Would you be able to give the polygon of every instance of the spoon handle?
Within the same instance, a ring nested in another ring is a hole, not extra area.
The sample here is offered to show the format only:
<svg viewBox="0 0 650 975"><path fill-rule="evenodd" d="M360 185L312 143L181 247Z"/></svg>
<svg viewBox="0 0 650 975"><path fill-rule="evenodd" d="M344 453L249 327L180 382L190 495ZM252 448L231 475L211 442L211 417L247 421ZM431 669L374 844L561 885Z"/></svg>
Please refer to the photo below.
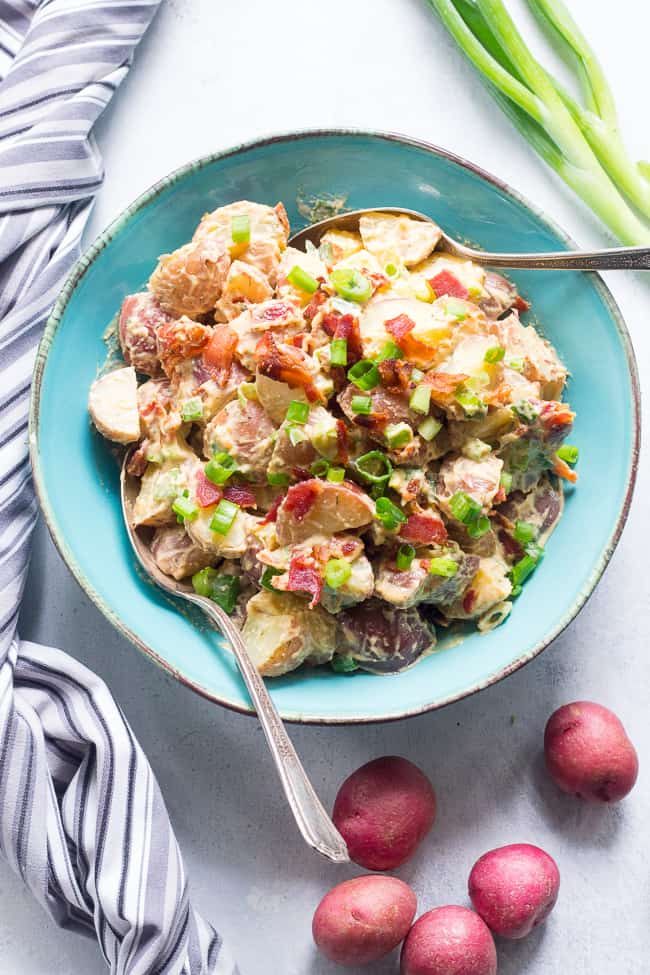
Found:
<svg viewBox="0 0 650 975"><path fill-rule="evenodd" d="M595 251L565 252L529 254L488 253L455 244L449 247L449 242L445 242L445 250L460 257L493 267L516 268L588 270L596 271L613 270L650 270L650 247L641 247L618 248Z"/></svg>
<svg viewBox="0 0 650 975"><path fill-rule="evenodd" d="M309 846L334 862L350 862L347 846L322 805L310 782L263 680L251 659L239 632L230 619L218 606L200 597L195 597L192 601L196 602L212 620L230 643L244 681L255 708L288 801L301 834Z"/></svg>

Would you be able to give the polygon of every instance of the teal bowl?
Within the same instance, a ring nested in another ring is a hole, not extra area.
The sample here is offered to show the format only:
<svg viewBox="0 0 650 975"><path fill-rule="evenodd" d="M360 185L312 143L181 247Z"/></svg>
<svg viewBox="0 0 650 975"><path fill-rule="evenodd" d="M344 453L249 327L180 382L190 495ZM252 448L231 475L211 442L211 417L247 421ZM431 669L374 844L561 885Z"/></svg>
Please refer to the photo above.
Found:
<svg viewBox="0 0 650 975"><path fill-rule="evenodd" d="M232 658L219 636L182 605L165 596L137 572L121 520L118 473L114 455L90 427L86 407L88 388L107 353L102 336L125 295L142 288L160 254L185 243L203 212L240 198L270 203L283 200L294 230L340 205L347 209L395 205L427 212L453 236L495 251L549 251L573 246L568 237L530 204L497 179L439 148L390 134L341 131L316 131L282 135L249 144L190 163L152 187L109 226L74 268L50 317L38 354L33 387L30 435L33 468L42 508L53 539L73 575L103 613L132 642L177 679L205 697L238 711L250 711L249 700ZM325 668L299 671L268 683L283 718L308 723L352 723L396 719L437 708L484 688L514 671L543 650L579 612L601 576L622 530L635 480L639 438L639 389L634 355L622 316L599 276L585 273L520 271L512 276L572 374L568 394L577 415L572 441L580 445L579 485L567 493L565 513L550 541L544 562L531 578L506 624L486 635L473 634L454 646L435 653L410 670L395 676L337 675Z"/></svg>

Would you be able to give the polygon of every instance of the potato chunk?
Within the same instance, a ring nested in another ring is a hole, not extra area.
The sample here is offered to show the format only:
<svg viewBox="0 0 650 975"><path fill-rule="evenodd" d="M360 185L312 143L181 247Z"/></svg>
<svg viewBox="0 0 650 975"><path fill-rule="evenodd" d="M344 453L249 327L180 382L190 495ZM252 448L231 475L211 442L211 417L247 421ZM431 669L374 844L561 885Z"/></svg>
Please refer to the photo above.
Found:
<svg viewBox="0 0 650 975"><path fill-rule="evenodd" d="M307 660L315 664L327 662L333 655L336 643L336 622L321 608L309 609L306 601L287 593L277 595L263 590L249 600L247 610L247 618L242 631L242 635L252 659L263 676L279 676L295 669Z"/></svg>
<svg viewBox="0 0 650 975"><path fill-rule="evenodd" d="M277 512L276 526L277 536L281 545L294 544L303 541L312 535L321 534L328 535L368 525L373 521L375 507L373 501L351 482L333 483L314 478L295 485L288 490L287 495Z"/></svg>
<svg viewBox="0 0 650 975"><path fill-rule="evenodd" d="M460 597L450 606L445 608L445 615L452 619L473 619L481 616L493 607L507 599L512 590L512 585L506 573L507 567L496 558L480 558L479 567L464 596Z"/></svg>
<svg viewBox="0 0 650 975"><path fill-rule="evenodd" d="M416 220L406 215L397 215L382 213L375 213L361 216L359 226L364 248L385 261L397 259L407 266L413 266L426 259L435 248L441 236L440 228L432 222Z"/></svg>
<svg viewBox="0 0 650 975"><path fill-rule="evenodd" d="M171 527L161 527L157 529L151 544L151 552L158 567L161 571L177 580L181 580L211 564L212 556L197 545L188 535L183 526L178 525Z"/></svg>
<svg viewBox="0 0 650 975"><path fill-rule="evenodd" d="M229 255L219 240L207 238L186 244L170 254L162 255L149 281L149 287L163 310L177 317L185 315L192 318L210 311L214 308L220 296L230 265Z"/></svg>
<svg viewBox="0 0 650 975"><path fill-rule="evenodd" d="M125 444L137 441L140 436L140 421L137 400L137 382L134 367L125 367L109 373L93 382L89 394L88 407L91 418L98 431L105 437L115 442Z"/></svg>

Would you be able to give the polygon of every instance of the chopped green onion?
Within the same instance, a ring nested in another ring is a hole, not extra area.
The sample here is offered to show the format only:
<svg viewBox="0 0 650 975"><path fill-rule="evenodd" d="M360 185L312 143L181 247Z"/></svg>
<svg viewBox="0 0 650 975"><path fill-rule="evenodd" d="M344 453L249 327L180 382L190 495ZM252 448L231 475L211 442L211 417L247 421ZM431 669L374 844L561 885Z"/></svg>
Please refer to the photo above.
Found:
<svg viewBox="0 0 650 975"><path fill-rule="evenodd" d="M295 400L290 402L286 414L286 420L293 423L303 424L307 421L309 414L309 404L302 401Z"/></svg>
<svg viewBox="0 0 650 975"><path fill-rule="evenodd" d="M328 471L326 476L327 480L334 483L338 483L342 482L345 478L345 469L341 467L330 467Z"/></svg>
<svg viewBox="0 0 650 975"><path fill-rule="evenodd" d="M239 505L225 499L220 500L209 524L209 528L214 532L224 536L228 533L232 526L240 509Z"/></svg>
<svg viewBox="0 0 650 975"><path fill-rule="evenodd" d="M231 221L231 237L234 243L241 244L247 244L250 240L250 219L248 214L234 215Z"/></svg>
<svg viewBox="0 0 650 975"><path fill-rule="evenodd" d="M270 592L279 592L273 586L271 581L273 577L283 574L283 570L271 566L267 566L264 570L260 578L260 586Z"/></svg>
<svg viewBox="0 0 650 975"><path fill-rule="evenodd" d="M534 570L538 564L538 560L526 554L518 562L514 564L509 574L510 580L515 588L520 587L522 584Z"/></svg>
<svg viewBox="0 0 650 975"><path fill-rule="evenodd" d="M211 567L206 567L193 575L191 580L195 592L199 595L206 597L210 597L212 592L214 581L218 575L217 571Z"/></svg>
<svg viewBox="0 0 650 975"><path fill-rule="evenodd" d="M462 302L457 299L450 298L445 305L445 313L453 317L458 321L464 321L467 316L467 306Z"/></svg>
<svg viewBox="0 0 650 975"><path fill-rule="evenodd" d="M462 408L466 416L473 417L486 414L486 406L479 396L466 386L462 386L455 394L455 398Z"/></svg>
<svg viewBox="0 0 650 975"><path fill-rule="evenodd" d="M380 353L376 356L374 361L377 363L389 359L400 359L404 357L404 354L400 347L392 340L388 340L384 345Z"/></svg>
<svg viewBox="0 0 650 975"><path fill-rule="evenodd" d="M431 387L427 384L421 384L416 387L410 398L409 405L412 410L423 414L427 414L430 408L431 394Z"/></svg>
<svg viewBox="0 0 650 975"><path fill-rule="evenodd" d="M517 521L515 524L515 528L513 534L514 539L521 544L525 545L533 541L537 535L537 529L535 525L531 523L522 521Z"/></svg>
<svg viewBox="0 0 650 975"><path fill-rule="evenodd" d="M336 268L330 274L330 280L334 288L341 297L347 300L362 303L366 301L371 297L373 289L371 281L359 271L353 268Z"/></svg>
<svg viewBox="0 0 650 975"><path fill-rule="evenodd" d="M461 451L464 456L473 461L479 462L491 453L491 448L489 444L477 438L471 438L462 445Z"/></svg>
<svg viewBox="0 0 650 975"><path fill-rule="evenodd" d="M398 267L394 263L390 262L385 265L384 271L385 269L385 274L389 277L393 277L397 275L398 271Z"/></svg>
<svg viewBox="0 0 650 975"><path fill-rule="evenodd" d="M187 497L180 495L175 500L172 505L172 510L181 521L194 521L198 516L198 508L196 504Z"/></svg>
<svg viewBox="0 0 650 975"><path fill-rule="evenodd" d="M467 528L468 535L472 538L477 539L483 536L490 530L491 526L489 519L485 516L480 516L468 523Z"/></svg>
<svg viewBox="0 0 650 975"><path fill-rule="evenodd" d="M359 457L353 465L357 473L365 482L377 485L379 484L383 485L387 483L393 471L392 463L385 453L378 450L373 450Z"/></svg>
<svg viewBox="0 0 650 975"><path fill-rule="evenodd" d="M222 608L227 614L231 614L235 608L238 595L240 591L240 579L236 576L225 574L219 574L214 581L210 598Z"/></svg>
<svg viewBox="0 0 650 975"><path fill-rule="evenodd" d="M525 364L524 358L520 357L514 357L506 361L505 365L515 371L522 373L524 372Z"/></svg>
<svg viewBox="0 0 650 975"><path fill-rule="evenodd" d="M392 449L398 449L404 446L413 439L413 432L410 426L404 422L389 424L386 427L384 433L387 444Z"/></svg>
<svg viewBox="0 0 650 975"><path fill-rule="evenodd" d="M288 485L290 481L289 475L281 472L275 473L268 472L267 475L267 482L270 486L277 487L283 487Z"/></svg>
<svg viewBox="0 0 650 975"><path fill-rule="evenodd" d="M405 571L409 569L415 556L415 548L409 544L402 544L399 548L396 557L396 563L398 570Z"/></svg>
<svg viewBox="0 0 650 975"><path fill-rule="evenodd" d="M475 520L481 515L481 505L463 491L457 491L451 498L449 502L449 506L454 518L466 525Z"/></svg>
<svg viewBox="0 0 650 975"><path fill-rule="evenodd" d="M222 452L215 455L206 465L204 469L205 474L208 479L217 486L223 486L237 469L236 461L226 452Z"/></svg>
<svg viewBox="0 0 650 975"><path fill-rule="evenodd" d="M380 381L380 373L373 361L365 358L351 366L347 373L347 378L359 388L365 391L372 389L379 385Z"/></svg>
<svg viewBox="0 0 650 975"><path fill-rule="evenodd" d="M203 415L203 403L201 397L194 397L185 401L181 408L181 417L184 422L190 422L202 419Z"/></svg>
<svg viewBox="0 0 650 975"><path fill-rule="evenodd" d="M294 287L307 293L313 293L319 288L319 282L310 274L299 266L295 265L287 275L288 282Z"/></svg>
<svg viewBox="0 0 650 975"><path fill-rule="evenodd" d="M290 426L287 431L290 442L294 447L303 442L308 441L308 435L298 426Z"/></svg>
<svg viewBox="0 0 650 975"><path fill-rule="evenodd" d="M442 428L442 423L433 417L427 417L417 428L417 432L425 441L429 442L435 438Z"/></svg>
<svg viewBox="0 0 650 975"><path fill-rule="evenodd" d="M350 564L345 559L329 559L325 567L325 581L330 588L334 589L338 589L348 581L352 572Z"/></svg>
<svg viewBox="0 0 650 975"><path fill-rule="evenodd" d="M326 477L330 467L330 464L328 460L324 458L319 458L310 465L310 472L313 476L320 477Z"/></svg>
<svg viewBox="0 0 650 975"><path fill-rule="evenodd" d="M257 400L257 392L255 384L256 383L242 382L238 388L237 392L238 402L242 408L246 408L248 401Z"/></svg>
<svg viewBox="0 0 650 975"><path fill-rule="evenodd" d="M522 400L512 405L512 410L522 422L529 424L533 423L539 416L539 411L530 400Z"/></svg>
<svg viewBox="0 0 650 975"><path fill-rule="evenodd" d="M372 413L372 401L370 397L356 395L351 398L351 409L353 413L368 415Z"/></svg>
<svg viewBox="0 0 650 975"><path fill-rule="evenodd" d="M538 561L544 556L544 548L536 542L532 541L525 546L525 550L528 555Z"/></svg>
<svg viewBox="0 0 650 975"><path fill-rule="evenodd" d="M577 463L579 456L579 448L574 445L564 444L557 451L557 457L565 462L573 465Z"/></svg>
<svg viewBox="0 0 650 975"><path fill-rule="evenodd" d="M337 673L351 673L359 669L359 666L352 656L348 655L341 655L337 654L330 660L330 665L333 671Z"/></svg>
<svg viewBox="0 0 650 975"><path fill-rule="evenodd" d="M486 351L484 358L485 363L494 364L500 362L505 357L505 348L501 346L493 346Z"/></svg>
<svg viewBox="0 0 650 975"><path fill-rule="evenodd" d="M344 338L340 338L334 339L330 342L330 361L332 366L343 366L347 365L347 359L348 355L347 346L347 340Z"/></svg>
<svg viewBox="0 0 650 975"><path fill-rule="evenodd" d="M625 245L648 245L648 229L624 196L643 214L650 214L646 163L636 164L625 149L620 132L621 128L611 90L595 54L564 3L559 0L537 0L529 5L545 20L546 36L558 37L564 53L569 52L585 97L583 106L534 56L502 0L483 0L461 3L457 0L428 0L457 43L478 70L500 106L534 149L610 228ZM632 19L626 29L635 28Z"/></svg>
<svg viewBox="0 0 650 975"><path fill-rule="evenodd" d="M433 575L449 578L455 575L458 570L458 564L453 558L441 556L432 558L429 565L429 572Z"/></svg>
<svg viewBox="0 0 650 975"><path fill-rule="evenodd" d="M512 474L506 471L503 471L500 477L500 486L504 489L506 496L511 492L513 479Z"/></svg>
<svg viewBox="0 0 650 975"><path fill-rule="evenodd" d="M398 525L406 522L407 518L404 514L395 504L385 497L379 497L376 502L376 516L382 523L387 530L394 530Z"/></svg>

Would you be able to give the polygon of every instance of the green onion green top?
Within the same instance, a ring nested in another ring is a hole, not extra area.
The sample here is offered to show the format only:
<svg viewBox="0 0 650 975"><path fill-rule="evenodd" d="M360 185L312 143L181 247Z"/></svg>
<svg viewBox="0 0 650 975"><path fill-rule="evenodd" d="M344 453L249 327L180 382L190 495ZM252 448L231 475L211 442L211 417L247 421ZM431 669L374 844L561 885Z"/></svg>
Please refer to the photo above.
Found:
<svg viewBox="0 0 650 975"><path fill-rule="evenodd" d="M330 588L334 589L338 589L348 581L351 575L351 566L345 559L329 559L325 567L325 581Z"/></svg>
<svg viewBox="0 0 650 975"><path fill-rule="evenodd" d="M234 215L231 221L231 237L233 242L237 244L247 244L250 240L250 219L248 214Z"/></svg>
<svg viewBox="0 0 650 975"><path fill-rule="evenodd" d="M223 486L237 469L236 461L226 452L220 452L213 457L205 466L204 471L207 478L213 483L218 486Z"/></svg>
<svg viewBox="0 0 650 975"><path fill-rule="evenodd" d="M576 464L579 458L579 449L576 445L563 444L557 451L558 458L569 464Z"/></svg>
<svg viewBox="0 0 650 975"><path fill-rule="evenodd" d="M307 421L309 414L309 404L303 401L293 400L290 403L287 409L286 416L286 420L293 423L303 424Z"/></svg>
<svg viewBox="0 0 650 975"><path fill-rule="evenodd" d="M235 520L240 507L235 503L222 498L219 502L210 522L209 527L213 532L225 536L229 531Z"/></svg>
<svg viewBox="0 0 650 975"><path fill-rule="evenodd" d="M353 268L335 268L330 274L330 280L332 285L339 295L346 300L362 303L366 301L371 297L373 289L371 281L363 274L359 271Z"/></svg>
<svg viewBox="0 0 650 975"><path fill-rule="evenodd" d="M372 360L363 359L353 365L348 371L347 378L359 388L365 391L372 389L379 385L380 381L380 376L379 371Z"/></svg>
<svg viewBox="0 0 650 975"><path fill-rule="evenodd" d="M347 365L347 359L348 355L347 346L347 341L344 337L337 339L333 339L330 343L330 361L332 366L343 366Z"/></svg>
<svg viewBox="0 0 650 975"><path fill-rule="evenodd" d="M294 287L307 293L313 293L319 288L319 282L311 275L296 264L287 275L288 282Z"/></svg>

